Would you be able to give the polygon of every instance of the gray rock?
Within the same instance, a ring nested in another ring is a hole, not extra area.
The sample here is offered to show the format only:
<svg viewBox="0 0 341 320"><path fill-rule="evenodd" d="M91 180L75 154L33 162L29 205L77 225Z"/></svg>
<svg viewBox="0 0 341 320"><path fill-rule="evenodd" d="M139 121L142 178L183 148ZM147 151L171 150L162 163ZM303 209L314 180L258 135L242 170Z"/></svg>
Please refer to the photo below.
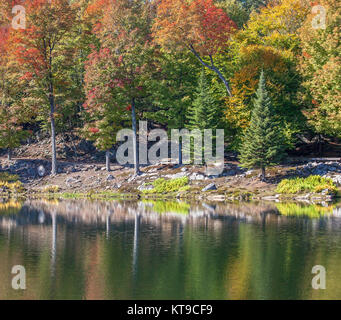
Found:
<svg viewBox="0 0 341 320"><path fill-rule="evenodd" d="M46 175L46 170L44 166L42 165L41 165L37 168L37 172L40 177L42 177Z"/></svg>
<svg viewBox="0 0 341 320"><path fill-rule="evenodd" d="M153 190L154 188L154 186L150 184L143 184L137 188L139 191Z"/></svg>
<svg viewBox="0 0 341 320"><path fill-rule="evenodd" d="M205 176L201 174L195 173L194 173L188 178L191 180L195 180L200 181L205 180Z"/></svg>
<svg viewBox="0 0 341 320"><path fill-rule="evenodd" d="M115 179L115 177L113 175L109 174L106 179L107 181L111 181Z"/></svg>
<svg viewBox="0 0 341 320"><path fill-rule="evenodd" d="M71 185L79 182L80 181L74 178L70 177L66 179L65 182L67 185Z"/></svg>
<svg viewBox="0 0 341 320"><path fill-rule="evenodd" d="M203 187L202 192L213 191L213 190L217 190L217 188L215 184L213 183L210 184L204 188Z"/></svg>

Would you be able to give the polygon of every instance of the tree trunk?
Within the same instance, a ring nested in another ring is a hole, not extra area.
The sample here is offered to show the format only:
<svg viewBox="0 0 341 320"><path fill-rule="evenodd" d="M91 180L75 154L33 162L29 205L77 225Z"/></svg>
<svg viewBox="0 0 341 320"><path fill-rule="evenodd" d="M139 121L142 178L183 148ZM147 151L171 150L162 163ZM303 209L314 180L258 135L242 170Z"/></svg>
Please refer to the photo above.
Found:
<svg viewBox="0 0 341 320"><path fill-rule="evenodd" d="M320 133L318 136L318 155L321 156L322 156L323 152L323 137Z"/></svg>
<svg viewBox="0 0 341 320"><path fill-rule="evenodd" d="M180 136L179 141L179 146L178 144L179 151L178 149L179 153L179 163L178 163L181 167L182 163L182 139Z"/></svg>
<svg viewBox="0 0 341 320"><path fill-rule="evenodd" d="M138 154L137 135L137 130L136 113L135 104L135 100L133 97L132 102L132 121L133 137L134 158L134 163L135 175L138 175L139 173L139 158Z"/></svg>
<svg viewBox="0 0 341 320"><path fill-rule="evenodd" d="M51 131L51 135L52 155L52 164L51 175L56 175L57 173L57 168L56 149L56 141L55 122L54 113L55 109L54 104L54 99L52 85L50 85L50 93L49 97L50 103L50 111Z"/></svg>
<svg viewBox="0 0 341 320"><path fill-rule="evenodd" d="M213 57L210 55L211 64L206 63L200 56L198 52L196 51L192 45L189 45L189 48L192 53L193 53L203 66L204 66L217 74L218 76L224 84L226 89L229 96L232 97L232 93L228 82L221 72L220 71L214 64Z"/></svg>
<svg viewBox="0 0 341 320"><path fill-rule="evenodd" d="M12 159L12 149L10 148L8 148L8 161L11 161Z"/></svg>
<svg viewBox="0 0 341 320"><path fill-rule="evenodd" d="M108 149L106 152L106 169L109 173L111 171L110 166L110 152Z"/></svg>
<svg viewBox="0 0 341 320"><path fill-rule="evenodd" d="M261 180L264 181L265 181L266 177L266 172L265 167L262 167L261 170Z"/></svg>

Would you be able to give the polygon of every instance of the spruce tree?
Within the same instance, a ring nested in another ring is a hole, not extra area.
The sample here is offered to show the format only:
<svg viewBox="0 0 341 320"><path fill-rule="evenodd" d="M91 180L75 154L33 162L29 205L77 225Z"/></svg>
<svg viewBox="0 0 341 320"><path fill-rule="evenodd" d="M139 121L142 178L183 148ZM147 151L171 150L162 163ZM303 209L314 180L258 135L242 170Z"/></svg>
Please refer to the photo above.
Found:
<svg viewBox="0 0 341 320"><path fill-rule="evenodd" d="M243 167L250 168L261 169L262 173L262 178L264 181L266 167L272 166L278 164L284 156L284 148L285 150L283 135L279 124L276 120L271 101L266 88L266 83L264 73L262 71L252 113L250 126L246 131L244 135L242 145L240 151L240 160Z"/></svg>
<svg viewBox="0 0 341 320"><path fill-rule="evenodd" d="M191 130L196 129L202 130L207 129L211 129L213 130L217 128L222 117L221 112L210 90L206 75L204 70L202 70L198 83L198 86L193 104L189 107L186 115L188 122L187 128Z"/></svg>
<svg viewBox="0 0 341 320"><path fill-rule="evenodd" d="M195 98L192 105L188 108L186 116L187 120L187 128L191 130L198 129L204 133L204 129L212 129L213 139L215 139L215 130L219 127L222 117L222 112L220 107L216 100L211 93L209 84L203 68L201 74L199 78L198 85L195 95ZM201 151L203 158L205 150L203 146L202 150L194 150L194 157ZM191 149L193 149L193 146L191 142ZM214 149L214 143L213 145L213 151ZM185 152L189 152L186 149Z"/></svg>

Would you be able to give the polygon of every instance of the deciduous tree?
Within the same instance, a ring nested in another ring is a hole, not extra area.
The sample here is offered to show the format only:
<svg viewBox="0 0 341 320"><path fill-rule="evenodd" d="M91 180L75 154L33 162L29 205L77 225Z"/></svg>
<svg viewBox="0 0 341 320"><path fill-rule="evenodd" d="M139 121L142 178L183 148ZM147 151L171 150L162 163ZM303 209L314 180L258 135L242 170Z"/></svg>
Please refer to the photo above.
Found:
<svg viewBox="0 0 341 320"><path fill-rule="evenodd" d="M222 48L225 48L230 37L236 31L236 25L227 15L223 10L215 5L212 0L195 0L191 1L175 0L161 0L158 5L157 10L157 16L153 27L155 39L161 46L171 51L182 50L188 50L193 53L203 66L216 73L224 84L229 95L231 95L231 90L228 81L214 61L214 55L219 52Z"/></svg>
<svg viewBox="0 0 341 320"><path fill-rule="evenodd" d="M56 130L55 126L56 110L63 101L60 97L68 94L68 86L67 71L71 64L74 50L69 40L73 26L76 21L75 11L68 0L33 0L25 3L26 15L26 29L20 30L16 30L13 34L11 40L14 54L24 74L27 84L25 103L33 107L40 107L40 115L44 116L48 116L51 128L52 160L52 175L57 174L56 143Z"/></svg>
<svg viewBox="0 0 341 320"><path fill-rule="evenodd" d="M305 113L309 123L317 133L341 137L341 39L341 8L339 0L324 0L319 3L324 8L326 13L325 28L323 26L316 28L313 27L313 20L318 18L316 14L310 13L300 31L299 35L301 42L302 53L299 59L299 69L303 77L302 88L302 96L305 102Z"/></svg>

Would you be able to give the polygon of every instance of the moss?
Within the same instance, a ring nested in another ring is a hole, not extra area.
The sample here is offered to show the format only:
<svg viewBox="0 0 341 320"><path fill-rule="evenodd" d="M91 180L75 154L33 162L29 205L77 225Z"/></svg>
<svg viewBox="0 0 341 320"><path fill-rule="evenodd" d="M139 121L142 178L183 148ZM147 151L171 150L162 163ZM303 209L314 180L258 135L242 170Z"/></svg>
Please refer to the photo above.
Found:
<svg viewBox="0 0 341 320"><path fill-rule="evenodd" d="M324 178L320 176L313 176L313 175L306 178L302 178L286 179L282 180L276 189L276 193L287 194L297 194L307 192L319 193L324 190L328 190L331 194L336 194L337 190L336 186L330 178Z"/></svg>

